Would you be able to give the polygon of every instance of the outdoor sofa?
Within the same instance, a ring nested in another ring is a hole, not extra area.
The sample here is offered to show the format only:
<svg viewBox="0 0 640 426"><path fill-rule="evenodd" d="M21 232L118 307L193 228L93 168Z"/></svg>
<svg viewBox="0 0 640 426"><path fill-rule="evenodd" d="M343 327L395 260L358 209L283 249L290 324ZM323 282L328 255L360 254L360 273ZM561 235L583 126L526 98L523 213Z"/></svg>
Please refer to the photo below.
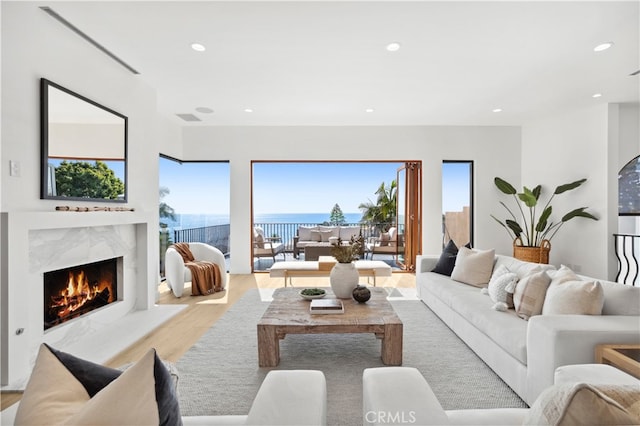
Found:
<svg viewBox="0 0 640 426"><path fill-rule="evenodd" d="M555 369L562 365L594 363L596 344L640 344L640 288L582 276L577 278L585 283L599 281L603 296L601 315L567 315L545 314L535 315L526 320L517 315L514 309L503 311L492 309L496 303L478 287L487 287L489 277L477 286L454 280L449 276L433 272L441 256L424 256L417 256L416 284L418 297L432 310L489 366L528 404L532 404L543 390L553 384ZM508 256L494 255L492 251L488 251L493 261L488 270L490 277L502 265L517 275L518 283L528 283L531 279L523 280L526 276L536 273L541 277L541 269L551 277L559 273L554 266L524 262ZM455 268L463 267L459 253L455 261ZM460 277L460 272L454 269L452 276ZM562 273L567 273L568 268L561 267ZM548 297L541 303L550 304ZM460 248L466 252L470 249Z"/></svg>
<svg viewBox="0 0 640 426"><path fill-rule="evenodd" d="M305 247L309 246L318 245L324 243L328 245L334 238L339 238L344 242L350 241L352 237L358 237L361 232L359 226L331 226L320 225L316 226L299 226L294 237L293 252L295 258L298 258L301 251L304 252ZM364 255L364 246L361 251Z"/></svg>

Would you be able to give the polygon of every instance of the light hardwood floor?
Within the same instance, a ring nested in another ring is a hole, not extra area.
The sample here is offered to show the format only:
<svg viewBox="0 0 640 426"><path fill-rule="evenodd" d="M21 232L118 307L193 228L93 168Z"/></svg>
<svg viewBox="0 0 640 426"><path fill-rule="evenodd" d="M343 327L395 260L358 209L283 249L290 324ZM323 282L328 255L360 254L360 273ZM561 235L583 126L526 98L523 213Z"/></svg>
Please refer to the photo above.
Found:
<svg viewBox="0 0 640 426"><path fill-rule="evenodd" d="M282 287L284 282L282 278L270 278L267 273L258 273L243 275L230 275L226 291L206 296L190 296L190 283L186 286L184 295L180 298L175 298L165 283L161 284L159 289L160 293L158 304L186 304L186 308L170 320L155 329L137 342L108 361L105 365L115 367L128 363L137 361L150 348L154 347L160 357L169 361L176 362L234 303L242 297L247 290L261 288L277 288ZM401 288L415 288L415 275L411 273L404 273L398 272L389 277L383 277L377 278L377 286ZM294 287L302 287L329 286L328 278L321 277L307 278L294 278ZM3 392L1 396L1 410L19 401L22 393L14 392Z"/></svg>

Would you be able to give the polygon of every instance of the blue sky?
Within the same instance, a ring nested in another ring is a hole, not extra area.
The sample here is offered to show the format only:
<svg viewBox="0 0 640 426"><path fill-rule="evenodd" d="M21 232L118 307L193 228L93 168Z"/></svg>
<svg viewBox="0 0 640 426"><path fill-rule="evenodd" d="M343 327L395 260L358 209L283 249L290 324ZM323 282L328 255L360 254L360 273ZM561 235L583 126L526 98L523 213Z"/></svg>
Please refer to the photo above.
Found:
<svg viewBox="0 0 640 426"><path fill-rule="evenodd" d="M470 205L470 179L469 175L470 169L469 163L443 163L442 179L443 185L442 197L443 211L462 211L462 207Z"/></svg>
<svg viewBox="0 0 640 426"><path fill-rule="evenodd" d="M396 178L396 173L399 163L337 163L254 163L254 208L256 214L275 213L329 213L334 205L338 203L344 213L359 213L358 205L370 201L375 202L376 197L375 192L383 181L387 185Z"/></svg>
<svg viewBox="0 0 640 426"><path fill-rule="evenodd" d="M160 157L159 186L168 188L170 193L162 200L170 206L179 214L221 214L228 215L230 207L230 187L229 164L225 162L196 162L180 163Z"/></svg>
<svg viewBox="0 0 640 426"><path fill-rule="evenodd" d="M329 213L334 204L338 203L344 213L359 213L358 205L370 201L375 202L375 192L383 181L387 185L396 178L396 171L401 163L254 163L253 199L255 214L282 213ZM180 214L229 214L229 163L180 163L160 158L160 185L169 188L170 192L163 200ZM469 184L467 164L448 163L443 169L443 180L449 189L443 192L443 201L446 211L460 211L463 205L468 205Z"/></svg>

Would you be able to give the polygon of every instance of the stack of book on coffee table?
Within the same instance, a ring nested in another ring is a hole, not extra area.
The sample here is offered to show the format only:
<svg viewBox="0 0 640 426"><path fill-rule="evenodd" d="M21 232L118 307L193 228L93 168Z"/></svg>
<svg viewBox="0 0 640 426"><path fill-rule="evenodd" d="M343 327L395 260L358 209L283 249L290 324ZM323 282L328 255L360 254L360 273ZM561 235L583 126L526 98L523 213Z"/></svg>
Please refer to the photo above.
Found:
<svg viewBox="0 0 640 426"><path fill-rule="evenodd" d="M311 300L310 307L310 314L339 314L344 313L344 307L342 301L338 299L315 299Z"/></svg>

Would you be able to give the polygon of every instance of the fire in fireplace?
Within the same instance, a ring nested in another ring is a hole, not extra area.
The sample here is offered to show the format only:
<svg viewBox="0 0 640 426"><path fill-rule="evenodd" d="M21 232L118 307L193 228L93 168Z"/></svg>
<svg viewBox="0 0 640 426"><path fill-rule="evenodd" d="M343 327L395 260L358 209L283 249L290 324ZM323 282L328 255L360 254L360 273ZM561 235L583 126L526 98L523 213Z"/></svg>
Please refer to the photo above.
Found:
<svg viewBox="0 0 640 426"><path fill-rule="evenodd" d="M106 260L44 273L44 331L52 327L117 301L117 294L118 258Z"/></svg>

